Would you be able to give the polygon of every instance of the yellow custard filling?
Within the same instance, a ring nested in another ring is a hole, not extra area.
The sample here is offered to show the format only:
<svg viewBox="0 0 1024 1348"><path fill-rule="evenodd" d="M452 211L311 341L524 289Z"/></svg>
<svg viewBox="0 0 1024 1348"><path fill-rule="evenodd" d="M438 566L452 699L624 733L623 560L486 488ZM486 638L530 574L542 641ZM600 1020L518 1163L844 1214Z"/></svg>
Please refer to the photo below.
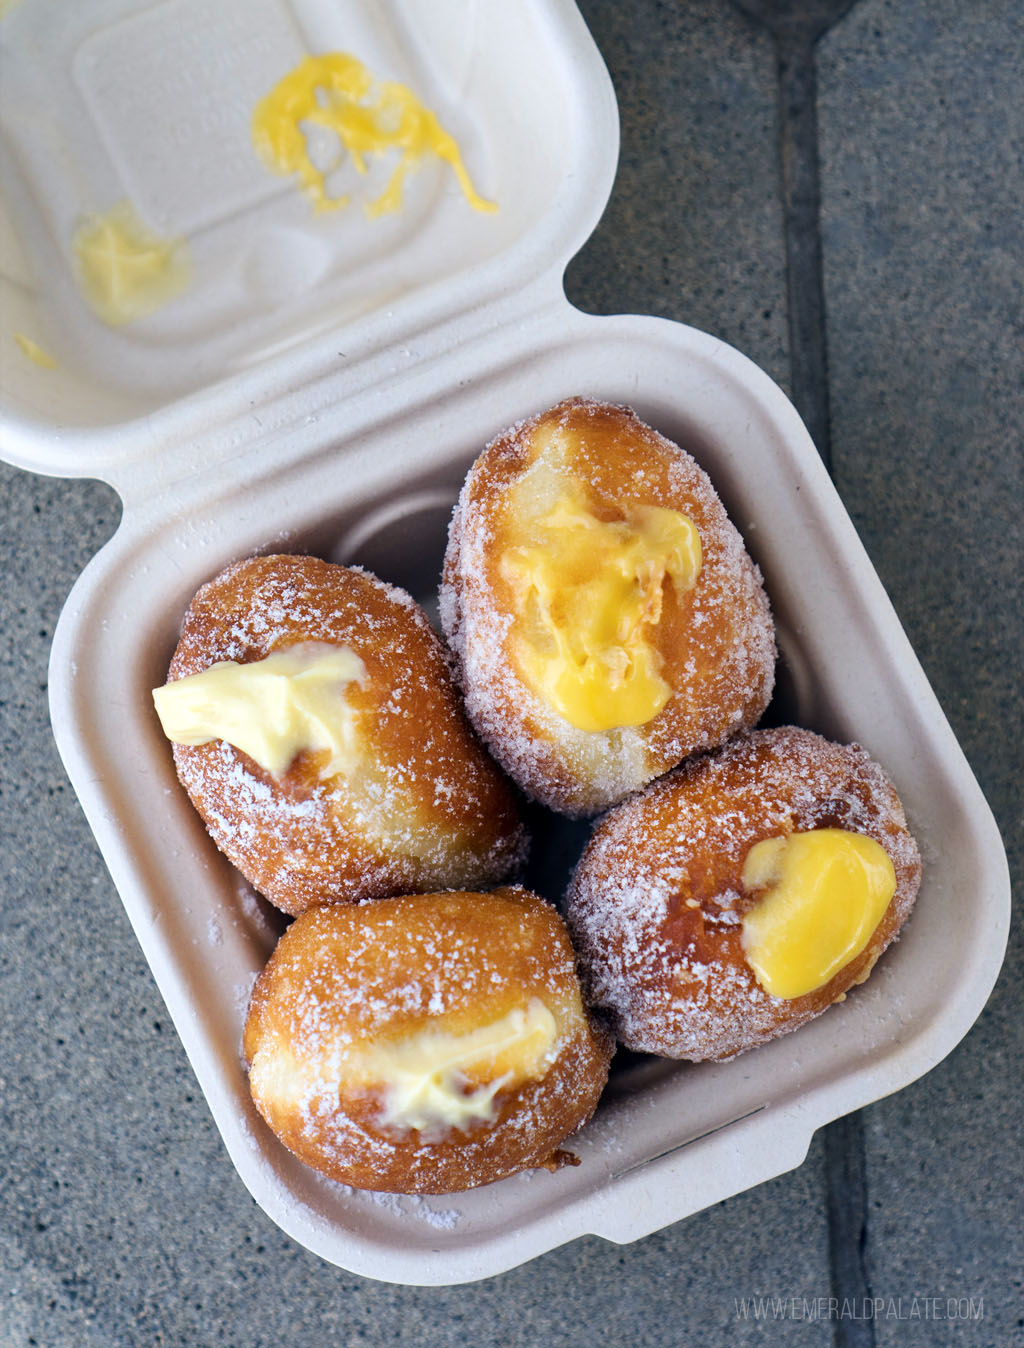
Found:
<svg viewBox="0 0 1024 1348"><path fill-rule="evenodd" d="M187 247L183 239L162 237L145 225L129 201L122 201L105 214L87 216L79 223L72 240L72 249L78 281L84 297L102 320L112 326L119 326L152 312L179 294L191 280L191 269Z"/></svg>
<svg viewBox="0 0 1024 1348"><path fill-rule="evenodd" d="M558 1036L555 1016L539 998L533 996L525 1008L517 1008L493 1022L459 1034L430 1029L391 1044L373 1044L361 1053L346 1073L346 1079L358 1078L385 1091L381 1122L398 1130L464 1129L471 1123L493 1117L495 1096L501 1090L541 1077L554 1060Z"/></svg>
<svg viewBox="0 0 1024 1348"><path fill-rule="evenodd" d="M621 507L622 520L603 520L592 512L579 489L569 489L533 524L531 544L510 548L501 557L501 571L517 592L515 647L521 674L532 690L579 730L596 731L646 724L663 708L673 691L662 675L662 658L654 642L662 615L665 581L682 593L694 587L702 565L701 541L696 527L684 514L660 507L630 502Z"/></svg>
<svg viewBox="0 0 1024 1348"><path fill-rule="evenodd" d="M450 164L469 205L478 211L493 212L498 208L475 192L454 139L408 87L396 82L376 83L367 68L351 54L336 52L308 57L281 80L257 106L252 119L252 140L257 153L271 170L284 175L295 174L319 211L348 205L348 198L328 195L327 178L338 164L322 169L311 158L303 125L322 127L336 136L340 149L349 155L358 174L367 174L367 156L397 155L397 163L382 194L365 208L371 218L401 209L404 178L429 153Z"/></svg>
<svg viewBox="0 0 1024 1348"><path fill-rule="evenodd" d="M764 894L743 918L741 939L745 955L760 985L772 995L787 999L802 996L823 986L865 949L896 891L896 877L891 858L877 842L861 834L827 828L762 840L748 850L741 879L746 891Z"/></svg>
<svg viewBox="0 0 1024 1348"><path fill-rule="evenodd" d="M175 743L194 746L224 739L276 776L283 774L301 750L328 751L331 756L319 772L323 780L352 768L360 758L354 711L344 700L345 685L365 678L364 663L352 649L319 643L306 643L273 653L261 660L243 665L231 660L218 662L202 672L167 684L152 693L165 735Z"/></svg>
<svg viewBox="0 0 1024 1348"><path fill-rule="evenodd" d="M559 1054L560 1040L556 1017L539 997L533 996L524 1007L515 1008L491 1022L460 1033L436 1028L425 1028L392 1041L354 1043L339 1050L337 1045L326 1045L320 1058L299 1057L277 1045L256 1052L249 1073L254 1092L264 1099L287 1105L325 1090L347 1092L371 1091L381 1096L380 1123L397 1132L416 1131L434 1135L495 1117L495 1098L502 1089L513 1089L543 1076Z"/></svg>

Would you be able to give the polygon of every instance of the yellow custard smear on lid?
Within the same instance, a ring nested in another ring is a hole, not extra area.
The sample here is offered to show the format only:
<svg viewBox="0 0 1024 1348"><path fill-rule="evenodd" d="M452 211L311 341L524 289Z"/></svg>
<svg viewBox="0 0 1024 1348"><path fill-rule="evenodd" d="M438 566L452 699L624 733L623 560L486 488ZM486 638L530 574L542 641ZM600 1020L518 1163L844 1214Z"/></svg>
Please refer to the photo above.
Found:
<svg viewBox="0 0 1024 1348"><path fill-rule="evenodd" d="M16 332L12 335L14 341L27 359L41 368L52 370L59 368L56 359L40 345L26 335L20 332Z"/></svg>
<svg viewBox="0 0 1024 1348"><path fill-rule="evenodd" d="M269 169L283 175L295 175L319 212L349 205L349 197L329 194L327 180L347 153L359 175L367 175L369 157L397 156L397 162L382 194L364 205L370 218L401 210L404 180L429 154L449 164L467 201L474 210L491 213L498 207L478 194L468 175L457 142L409 87L397 82L377 82L365 65L350 53L332 52L306 58L276 84L254 110L251 129L254 148ZM336 136L340 152L333 163L315 162L306 136L309 128L320 128Z"/></svg>
<svg viewBox="0 0 1024 1348"><path fill-rule="evenodd" d="M764 894L742 920L742 943L745 955L760 985L773 996L795 999L822 987L865 949L896 890L896 875L890 855L873 838L841 829L825 828L762 840L748 850L741 879L746 890Z"/></svg>
<svg viewBox="0 0 1024 1348"><path fill-rule="evenodd" d="M105 213L87 215L79 221L72 239L72 252L76 276L83 296L100 319L110 326L120 326L150 314L179 295L190 284L192 273L188 249L184 238L162 236L143 221L131 201L122 200Z"/></svg>

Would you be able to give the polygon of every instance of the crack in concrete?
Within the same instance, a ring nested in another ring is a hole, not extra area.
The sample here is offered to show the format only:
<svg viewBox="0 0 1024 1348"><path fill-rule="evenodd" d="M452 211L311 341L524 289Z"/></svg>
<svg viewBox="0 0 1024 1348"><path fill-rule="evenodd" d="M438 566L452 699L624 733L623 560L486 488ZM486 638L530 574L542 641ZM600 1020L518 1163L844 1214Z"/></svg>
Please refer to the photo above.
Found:
<svg viewBox="0 0 1024 1348"><path fill-rule="evenodd" d="M852 9L857 0L733 0L735 7L771 33L776 45L784 237L786 253L792 400L804 421L827 469L832 473L827 345L820 222L820 178L818 146L816 44L823 35Z"/></svg>
<svg viewBox="0 0 1024 1348"><path fill-rule="evenodd" d="M777 60L780 160L786 257L792 400L803 419L830 475L833 471L830 418L828 358L821 233L821 201L815 44L852 9L857 0L733 0L735 7L773 34ZM858 1112L835 1121L823 1131L831 1291L841 1304L863 1305L872 1297L867 1267L868 1201L862 1116ZM839 1318L833 1322L834 1348L875 1348L874 1328L871 1320Z"/></svg>

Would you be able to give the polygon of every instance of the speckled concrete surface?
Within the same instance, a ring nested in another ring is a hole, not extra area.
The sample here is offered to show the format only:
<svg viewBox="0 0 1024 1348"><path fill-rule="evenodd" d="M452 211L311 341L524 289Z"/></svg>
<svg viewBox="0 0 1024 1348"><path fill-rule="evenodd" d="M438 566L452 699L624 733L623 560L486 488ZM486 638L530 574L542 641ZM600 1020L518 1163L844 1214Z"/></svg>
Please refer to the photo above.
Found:
<svg viewBox="0 0 1024 1348"><path fill-rule="evenodd" d="M1024 418L1022 414L1022 115L1020 6L1009 3L906 5L864 0L825 42L820 57L826 278L832 362L833 442L838 486L1002 828L1015 878L1021 876L1021 672L1024 662L1019 580L1024 552ZM967 1328L879 1320L877 1344L1024 1343L1024 1249L1019 1198L1024 1178L1021 1143L1022 1053L1019 1007L1024 984L1021 931L1016 923L998 988L972 1034L927 1078L867 1111L866 1148L871 1215L868 1252L875 1295L905 1295L928 1284L937 1298L984 1297L987 1321Z"/></svg>
<svg viewBox="0 0 1024 1348"><path fill-rule="evenodd" d="M724 0L682 5L646 3L639 7L592 1L581 5L616 86L621 120L620 164L609 205L591 240L567 270L566 293L582 308L595 313L649 313L682 321L734 344L785 387L788 379L785 265L777 164L774 58L770 37L752 26Z"/></svg>
<svg viewBox="0 0 1024 1348"><path fill-rule="evenodd" d="M588 1238L473 1288L411 1289L373 1283L331 1268L290 1241L263 1216L235 1176L58 760L47 730L46 652L63 598L80 569L117 524L118 502L102 485L45 481L0 467L4 585L0 591L0 1118L0 1348L319 1344L586 1345L598 1339L662 1348L686 1342L830 1344L838 1326L787 1319L756 1325L736 1310L742 1296L821 1298L830 1291L821 1140L799 1170L623 1249ZM836 481L996 813L1021 874L1019 717L1022 626L1014 604L1021 564L1020 235L1019 9L1013 4L862 0L819 52L825 257ZM678 317L726 337L786 383L785 287L775 144L774 59L769 39L722 0L680 6L588 0L582 7L616 81L623 121L623 158L615 194L596 236L570 269L567 290L580 307ZM881 1316L869 1327L877 1344L1023 1344L1020 1228L1021 952L1018 932L994 999L960 1049L922 1081L865 1111L871 1290L886 1298L983 1298L984 1318L940 1324Z"/></svg>

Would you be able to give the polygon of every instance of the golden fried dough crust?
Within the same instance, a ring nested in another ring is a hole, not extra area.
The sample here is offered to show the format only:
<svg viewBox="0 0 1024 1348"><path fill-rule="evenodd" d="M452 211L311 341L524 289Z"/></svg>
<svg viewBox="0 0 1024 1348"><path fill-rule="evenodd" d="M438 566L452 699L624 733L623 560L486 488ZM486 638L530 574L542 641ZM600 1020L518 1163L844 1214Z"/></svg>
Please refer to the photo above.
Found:
<svg viewBox="0 0 1024 1348"><path fill-rule="evenodd" d="M246 664L298 643L317 642L350 647L362 660L368 678L346 688L346 700L356 712L366 754L358 772L320 779L321 753L301 752L282 776L275 777L226 741L173 748L178 775L216 843L252 884L281 909L294 915L315 904L463 886L486 886L513 877L523 859L526 842L512 791L473 734L463 714L441 644L411 596L357 568L346 568L305 556L280 555L254 558L232 565L198 592L188 611L168 677L173 681L227 659Z"/></svg>
<svg viewBox="0 0 1024 1348"><path fill-rule="evenodd" d="M598 825L569 886L567 919L579 952L585 987L594 1005L609 1013L621 1042L634 1049L693 1060L727 1058L796 1028L822 1012L865 978L910 914L920 881L920 858L892 783L859 745L836 745L806 730L789 727L746 733L719 751L692 761L608 814ZM741 879L746 852L759 840L818 828L837 828L866 835L881 845L892 859L897 881L895 893L865 949L821 988L790 1000L772 996L760 987L742 952L740 922L757 898L744 892Z"/></svg>
<svg viewBox="0 0 1024 1348"><path fill-rule="evenodd" d="M527 1168L551 1165L560 1143L591 1116L606 1081L612 1049L612 1037L592 1023L581 1001L573 951L562 920L551 906L524 889L513 887L487 894L462 892L387 899L361 906L334 906L308 911L287 930L253 991L243 1044L256 1106L283 1143L307 1164L338 1180L365 1189L412 1193L445 1193L476 1187ZM431 1031L462 1033L494 1021L538 997L553 1015L558 1034L544 1075L497 1093L491 1117L426 1135L414 1129L394 1129L381 1114L384 1084L355 1086L345 1073L345 1054Z"/></svg>
<svg viewBox="0 0 1024 1348"><path fill-rule="evenodd" d="M774 681L774 626L759 574L709 480L690 455L640 421L630 409L574 398L499 435L484 451L470 470L452 520L442 586L441 621L455 654L470 718L495 756L526 793L564 814L587 815L608 807L694 753L721 744L733 734L756 723L770 699ZM515 594L499 563L512 538L511 500L522 478L541 455L553 455L563 463L566 479L581 482L600 515L614 520L625 503L660 506L687 515L699 532L704 560L694 588L678 595L667 584L656 641L672 696L646 725L594 732L577 729L534 693L518 673L513 652Z"/></svg>

